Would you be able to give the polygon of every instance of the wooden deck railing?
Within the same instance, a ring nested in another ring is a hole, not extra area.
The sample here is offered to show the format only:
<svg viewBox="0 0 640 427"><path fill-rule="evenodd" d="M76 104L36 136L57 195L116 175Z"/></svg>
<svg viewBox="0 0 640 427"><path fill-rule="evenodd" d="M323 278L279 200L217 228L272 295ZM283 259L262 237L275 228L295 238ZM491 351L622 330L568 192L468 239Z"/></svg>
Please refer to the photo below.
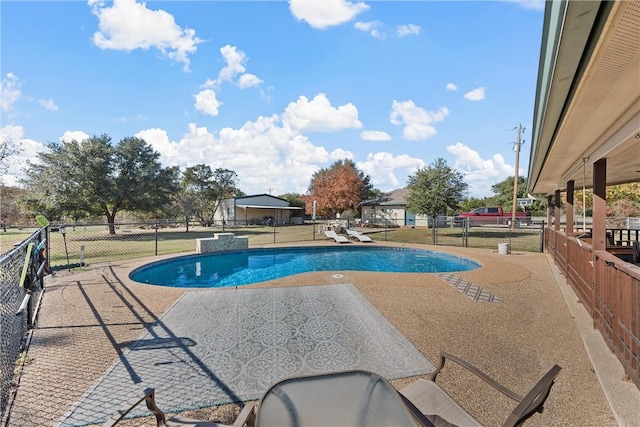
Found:
<svg viewBox="0 0 640 427"><path fill-rule="evenodd" d="M564 232L546 228L547 252L553 256L556 264L563 273L594 321L594 326L598 328L611 350L616 354L629 378L640 388L640 268L624 261L612 254L605 251L593 251L591 245L575 238L566 236Z"/></svg>

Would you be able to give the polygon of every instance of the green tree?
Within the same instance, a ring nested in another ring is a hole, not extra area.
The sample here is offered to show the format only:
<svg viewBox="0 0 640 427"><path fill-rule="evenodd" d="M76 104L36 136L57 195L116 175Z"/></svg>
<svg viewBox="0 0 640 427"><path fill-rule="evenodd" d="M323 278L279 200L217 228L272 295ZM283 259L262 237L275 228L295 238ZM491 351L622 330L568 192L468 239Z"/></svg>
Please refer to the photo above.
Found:
<svg viewBox="0 0 640 427"><path fill-rule="evenodd" d="M237 187L237 175L234 171L220 168L212 170L210 166L203 164L199 164L187 168L184 172L182 177L181 186L182 190L177 198L184 209L187 222L193 214L203 226L209 226L213 223L216 212L225 198L233 197L238 192Z"/></svg>
<svg viewBox="0 0 640 427"><path fill-rule="evenodd" d="M308 190L309 196L306 200L306 209L308 213L312 212L312 204L315 199L317 203L316 210L317 215L325 215L332 216L339 212L350 210L359 211L361 201L372 198L374 191L370 182L370 178L361 171L357 169L353 161L347 159L334 162L329 168L323 168L313 174Z"/></svg>
<svg viewBox="0 0 640 427"><path fill-rule="evenodd" d="M282 199L287 200L290 204L290 206L304 208L305 206L305 202L302 195L294 193L287 193L277 196Z"/></svg>
<svg viewBox="0 0 640 427"><path fill-rule="evenodd" d="M216 184L216 189L215 200L216 204L214 212L221 206L223 200L233 197L242 193L237 187L238 183L238 178L236 172L232 170L221 168L217 168L214 172L214 177ZM224 224L224 210L221 210L221 216Z"/></svg>
<svg viewBox="0 0 640 427"><path fill-rule="evenodd" d="M18 187L11 187L0 184L0 226L5 233L7 226L18 227L28 224L25 213L20 207L19 202L20 198L25 196L27 192L23 189ZM28 217L33 219L33 216Z"/></svg>
<svg viewBox="0 0 640 427"><path fill-rule="evenodd" d="M170 203L177 188L177 168L163 168L159 162L159 153L155 152L144 140L134 137L123 138L117 145L113 146L108 135L90 137L82 142L74 141L48 144L48 150L38 154L38 162L28 162L27 177L24 181L36 203L69 215L85 212L90 215L103 215L107 219L110 234L115 234L115 216L120 211L141 212L154 212L161 206Z"/></svg>
<svg viewBox="0 0 640 427"><path fill-rule="evenodd" d="M460 203L464 200L468 187L461 173L451 168L444 159L438 158L432 164L418 169L415 175L408 177L408 191L406 205L408 211L417 214L426 215L435 220L439 214L446 214L448 209L456 209Z"/></svg>
<svg viewBox="0 0 640 427"><path fill-rule="evenodd" d="M460 212L469 212L476 208L488 206L493 204L489 198L485 197L482 198L470 197L461 202L458 207Z"/></svg>
<svg viewBox="0 0 640 427"><path fill-rule="evenodd" d="M193 214L203 226L209 226L213 221L215 210L216 188L213 171L208 165L203 164L199 164L187 168L183 173L181 183L182 190L179 194L177 198L184 209L187 223Z"/></svg>
<svg viewBox="0 0 640 427"><path fill-rule="evenodd" d="M513 202L513 195L514 177L510 176L504 180L491 186L494 195L492 198L492 206L500 206L506 211L511 211ZM522 198L527 197L526 188L527 182L526 178L519 176L518 179L518 185L517 198Z"/></svg>
<svg viewBox="0 0 640 427"><path fill-rule="evenodd" d="M9 165L9 161L10 157L14 156L22 151L22 147L20 142L16 141L11 138L7 138L0 141L0 174L4 174L6 172Z"/></svg>

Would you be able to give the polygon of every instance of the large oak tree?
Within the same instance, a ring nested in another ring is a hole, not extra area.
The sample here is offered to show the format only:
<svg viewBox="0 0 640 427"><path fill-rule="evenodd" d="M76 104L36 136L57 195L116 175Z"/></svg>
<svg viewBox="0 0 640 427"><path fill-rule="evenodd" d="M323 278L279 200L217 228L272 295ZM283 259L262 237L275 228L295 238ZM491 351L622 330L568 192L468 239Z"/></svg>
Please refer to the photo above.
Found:
<svg viewBox="0 0 640 427"><path fill-rule="evenodd" d="M33 203L70 215L80 211L92 215L104 215L109 225L109 233L115 234L115 217L118 212L124 211L150 213L169 203L177 189L178 168L163 168L159 161L159 154L142 139L128 136L113 146L108 135L92 137L80 142L74 141L48 144L48 150L39 153L37 161L28 163L27 176L24 182L34 198Z"/></svg>

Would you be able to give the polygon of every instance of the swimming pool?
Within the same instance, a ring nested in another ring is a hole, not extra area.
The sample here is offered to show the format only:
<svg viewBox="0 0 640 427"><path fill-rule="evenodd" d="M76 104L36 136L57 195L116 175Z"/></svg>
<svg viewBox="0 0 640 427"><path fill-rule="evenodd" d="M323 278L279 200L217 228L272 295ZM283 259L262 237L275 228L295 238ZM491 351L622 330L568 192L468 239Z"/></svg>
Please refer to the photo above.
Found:
<svg viewBox="0 0 640 427"><path fill-rule="evenodd" d="M479 264L470 260L441 252L407 248L326 246L328 247L308 247L257 249L210 254L189 255L151 263L133 270L129 276L132 280L143 283L163 286L187 288L214 288L247 285L307 272L344 270L352 271L399 272L419 272L423 273L465 271L478 268Z"/></svg>

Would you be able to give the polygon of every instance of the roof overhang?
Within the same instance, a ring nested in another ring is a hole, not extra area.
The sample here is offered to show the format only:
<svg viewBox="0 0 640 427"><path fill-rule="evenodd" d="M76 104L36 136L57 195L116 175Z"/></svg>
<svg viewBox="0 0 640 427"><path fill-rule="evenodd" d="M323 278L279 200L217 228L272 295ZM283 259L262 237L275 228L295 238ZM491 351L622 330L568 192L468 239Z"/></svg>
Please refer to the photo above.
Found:
<svg viewBox="0 0 640 427"><path fill-rule="evenodd" d="M535 105L528 185L528 192L550 194L557 190L564 190L568 181L574 181L577 186L592 187L592 164L601 159L607 159L607 185L640 181L640 30L640 1L618 1L614 2L569 0L565 1L547 1L546 6Z"/></svg>
<svg viewBox="0 0 640 427"><path fill-rule="evenodd" d="M276 210L301 210L304 208L298 207L286 207L276 206L254 205L248 205L238 204L234 206L238 207L236 208L246 209L250 209L248 208L255 209Z"/></svg>

